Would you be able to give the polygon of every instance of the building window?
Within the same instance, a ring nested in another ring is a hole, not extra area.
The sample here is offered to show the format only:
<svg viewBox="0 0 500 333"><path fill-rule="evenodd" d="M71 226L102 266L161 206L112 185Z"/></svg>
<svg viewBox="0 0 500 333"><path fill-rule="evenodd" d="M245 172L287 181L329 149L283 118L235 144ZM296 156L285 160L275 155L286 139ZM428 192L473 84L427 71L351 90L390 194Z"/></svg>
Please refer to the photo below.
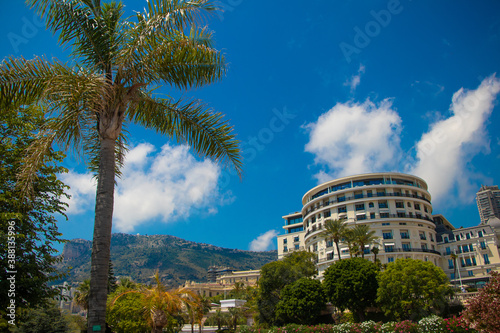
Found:
<svg viewBox="0 0 500 333"><path fill-rule="evenodd" d="M358 219L356 220L365 220L366 219L366 215L364 214L360 215L359 214L356 218Z"/></svg>
<svg viewBox="0 0 500 333"><path fill-rule="evenodd" d="M469 250L470 252L474 251L473 244L469 244Z"/></svg>
<svg viewBox="0 0 500 333"><path fill-rule="evenodd" d="M483 251L484 249L485 251L486 247L485 241L481 241L480 243L480 247Z"/></svg>
<svg viewBox="0 0 500 333"><path fill-rule="evenodd" d="M326 243L326 247L332 247L333 245L333 240L328 240Z"/></svg>
<svg viewBox="0 0 500 333"><path fill-rule="evenodd" d="M451 280L455 279L455 274L453 273L450 274L450 278Z"/></svg>
<svg viewBox="0 0 500 333"><path fill-rule="evenodd" d="M384 251L387 252L394 252L394 245L390 244L392 245L384 244Z"/></svg>
<svg viewBox="0 0 500 333"><path fill-rule="evenodd" d="M414 206L416 210L420 210L420 204L416 203L415 202Z"/></svg>
<svg viewBox="0 0 500 333"><path fill-rule="evenodd" d="M453 269L454 267L453 261L452 259L448 259L448 269Z"/></svg>
<svg viewBox="0 0 500 333"><path fill-rule="evenodd" d="M366 209L365 208L364 204L356 204L355 206L355 210L357 211L362 210Z"/></svg>
<svg viewBox="0 0 500 333"><path fill-rule="evenodd" d="M465 261L465 265L468 266L472 266L472 263L470 258L466 258Z"/></svg>
<svg viewBox="0 0 500 333"><path fill-rule="evenodd" d="M331 216L331 212L332 211L328 210L324 212L324 217L327 218Z"/></svg>
<svg viewBox="0 0 500 333"><path fill-rule="evenodd" d="M411 209L411 203L409 202L407 202L407 207L410 207Z"/></svg>
<svg viewBox="0 0 500 333"><path fill-rule="evenodd" d="M286 252L288 252L288 250L287 246L284 246L284 247L283 251Z"/></svg>
<svg viewBox="0 0 500 333"><path fill-rule="evenodd" d="M388 205L387 201L382 201L378 203L379 208L388 208Z"/></svg>
<svg viewBox="0 0 500 333"><path fill-rule="evenodd" d="M394 262L394 257L388 257L388 263L390 263Z"/></svg>
<svg viewBox="0 0 500 333"><path fill-rule="evenodd" d="M408 230L401 230L401 239L410 239L410 236Z"/></svg>
<svg viewBox="0 0 500 333"><path fill-rule="evenodd" d="M425 232L420 231L419 234L421 240L426 240L426 237Z"/></svg>
<svg viewBox="0 0 500 333"><path fill-rule="evenodd" d="M470 277L474 276L474 275L473 271L468 271L468 276Z"/></svg>
<svg viewBox="0 0 500 333"><path fill-rule="evenodd" d="M374 208L374 203L373 202L369 202L368 206L370 207L368 208Z"/></svg>
<svg viewBox="0 0 500 333"><path fill-rule="evenodd" d="M341 196L343 197L338 197L337 200L337 202L342 202L346 200L345 196Z"/></svg>
<svg viewBox="0 0 500 333"><path fill-rule="evenodd" d="M299 242L300 240L299 236L295 236L297 237L294 237L294 242Z"/></svg>
<svg viewBox="0 0 500 333"><path fill-rule="evenodd" d="M294 250L299 250L300 246L299 244L295 244L294 248L296 249ZM317 249L317 246L316 247Z"/></svg>
<svg viewBox="0 0 500 333"><path fill-rule="evenodd" d="M388 222L384 222L383 221L382 226L390 225L390 223Z"/></svg>
<svg viewBox="0 0 500 333"><path fill-rule="evenodd" d="M490 264L489 258L488 254L483 254L484 263L486 264Z"/></svg>
<svg viewBox="0 0 500 333"><path fill-rule="evenodd" d="M404 251L410 251L410 243L402 243L403 252Z"/></svg>
<svg viewBox="0 0 500 333"><path fill-rule="evenodd" d="M389 213L385 212L386 213L381 212L380 214L380 218L389 218Z"/></svg>
<svg viewBox="0 0 500 333"><path fill-rule="evenodd" d="M470 239L471 238L470 233L467 233L466 235L466 239Z"/></svg>
<svg viewBox="0 0 500 333"><path fill-rule="evenodd" d="M482 231L478 231L478 237L483 237L483 232Z"/></svg>
<svg viewBox="0 0 500 333"><path fill-rule="evenodd" d="M465 253L469 252L468 247L467 245L463 245L462 247L463 253Z"/></svg>
<svg viewBox="0 0 500 333"><path fill-rule="evenodd" d="M445 252L446 250L446 255L450 255L451 254L451 250L450 247L446 247Z"/></svg>
<svg viewBox="0 0 500 333"><path fill-rule="evenodd" d="M404 202L396 202L396 208L404 208Z"/></svg>
<svg viewBox="0 0 500 333"><path fill-rule="evenodd" d="M427 244L426 243L422 243L421 245L421 249L423 250L427 250L428 248Z"/></svg>
<svg viewBox="0 0 500 333"><path fill-rule="evenodd" d="M393 239L393 236L392 231L383 231L383 239Z"/></svg>
<svg viewBox="0 0 500 333"><path fill-rule="evenodd" d="M347 212L346 206L341 206L343 207L338 207L338 213L343 213Z"/></svg>
<svg viewBox="0 0 500 333"><path fill-rule="evenodd" d="M285 239L287 238L283 239L283 244L287 244L287 239Z"/></svg>
<svg viewBox="0 0 500 333"><path fill-rule="evenodd" d="M375 219L375 213L371 212L370 215L370 219Z"/></svg>

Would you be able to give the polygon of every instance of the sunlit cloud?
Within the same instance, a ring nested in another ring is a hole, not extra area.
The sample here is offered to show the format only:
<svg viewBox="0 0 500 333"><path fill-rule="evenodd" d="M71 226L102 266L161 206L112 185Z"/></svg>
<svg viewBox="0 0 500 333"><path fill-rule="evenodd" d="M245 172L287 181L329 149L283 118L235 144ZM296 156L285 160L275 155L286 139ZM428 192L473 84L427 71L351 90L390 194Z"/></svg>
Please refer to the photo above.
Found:
<svg viewBox="0 0 500 333"><path fill-rule="evenodd" d="M430 127L429 131L423 134L416 146L416 163L405 170L419 176L428 182L430 192L433 196L433 202L439 202L450 195L456 197L463 203L470 202L474 197L474 193L478 190L477 179L483 177L470 171L470 163L473 158L480 153L489 152L489 139L486 130L486 123L494 108L494 102L500 90L500 82L496 77L492 76L482 81L478 89L472 90L460 89L453 95L450 109L451 115L444 119L434 122Z"/></svg>
<svg viewBox="0 0 500 333"><path fill-rule="evenodd" d="M230 192L220 193L218 186L220 167L216 164L209 160L197 160L190 152L188 146L176 146L164 145L159 152L152 144L144 143L131 148L126 156L121 178L118 181L115 192L113 223L115 231L124 232L132 232L139 225L153 221L160 221L166 223L172 223L181 218L185 219L195 212L209 214L217 214L217 207L233 202L234 198ZM72 187L70 205L68 212L74 214L87 212L92 208L95 202L95 184L89 184L90 175L71 172L64 181Z"/></svg>
<svg viewBox="0 0 500 333"><path fill-rule="evenodd" d="M327 167L328 171L322 170L315 176L321 182L334 178L355 174L384 170L392 170L400 153L400 147L401 119L396 111L392 107L391 101L387 99L377 105L368 100L363 103L348 102L344 103L339 103L318 118L316 122L305 125L309 133L309 141L305 147L306 151L314 154L316 163Z"/></svg>
<svg viewBox="0 0 500 333"><path fill-rule="evenodd" d="M251 242L249 247L250 251L265 251L273 249L274 247L275 242L274 241L277 236L279 233L275 230L270 230L265 233L260 235L255 239Z"/></svg>
<svg viewBox="0 0 500 333"><path fill-rule="evenodd" d="M351 93L353 93L357 87L361 82L361 75L364 74L365 70L365 66L361 64L358 70L357 74L354 75L346 81L344 82L344 86L349 86L350 88Z"/></svg>

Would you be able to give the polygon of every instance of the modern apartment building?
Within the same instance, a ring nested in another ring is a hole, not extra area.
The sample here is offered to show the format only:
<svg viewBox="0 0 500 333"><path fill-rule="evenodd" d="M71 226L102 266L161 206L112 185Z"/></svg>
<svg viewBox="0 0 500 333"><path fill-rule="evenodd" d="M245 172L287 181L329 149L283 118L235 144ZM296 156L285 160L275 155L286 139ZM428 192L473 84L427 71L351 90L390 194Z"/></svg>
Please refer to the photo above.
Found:
<svg viewBox="0 0 500 333"><path fill-rule="evenodd" d="M364 250L365 258L373 260L375 255L370 251L373 246L378 248L377 258L383 263L390 263L399 258L412 258L430 262L445 269L449 277L454 281L454 270L450 273L448 258L451 254L446 256L446 244L453 242L463 242L457 240L454 227L441 216L437 216L444 222L438 226L435 221L430 195L425 181L419 177L395 172L385 172L351 176L333 180L322 184L306 192L302 199L302 210L285 216L284 235L278 236L278 259L293 251L304 250L316 253L319 277L321 278L327 267L338 259L338 255L335 244L323 235L325 219L340 219L349 226L365 224L375 231L378 238L378 244L367 245ZM485 231L471 230L479 242L484 241L489 250L488 259L492 266L483 270L498 269L500 262L498 251L498 235L493 227L489 228L485 227ZM467 266L469 262L464 254L460 253L465 262L462 270L469 278L471 269L486 261L476 259L476 266L472 266L473 261L470 257L471 266ZM347 245L340 244L340 258L349 258L350 254ZM476 268L475 280L479 281L479 272ZM440 233L448 233L447 238L440 238ZM448 238L448 243L443 242Z"/></svg>
<svg viewBox="0 0 500 333"><path fill-rule="evenodd" d="M500 218L500 191L498 186L486 186L482 185L480 189L476 195L476 201L482 225L487 222L489 218L493 217Z"/></svg>

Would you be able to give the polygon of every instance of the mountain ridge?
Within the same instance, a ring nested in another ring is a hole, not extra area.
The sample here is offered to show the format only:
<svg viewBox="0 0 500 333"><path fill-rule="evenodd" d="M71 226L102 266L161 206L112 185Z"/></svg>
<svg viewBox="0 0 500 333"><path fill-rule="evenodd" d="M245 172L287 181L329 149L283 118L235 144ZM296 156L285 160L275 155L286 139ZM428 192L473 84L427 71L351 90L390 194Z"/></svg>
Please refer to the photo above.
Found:
<svg viewBox="0 0 500 333"><path fill-rule="evenodd" d="M209 244L188 241L178 237L169 235L135 235L120 233L113 233L111 241L111 258L115 276L129 276L137 282L146 283L150 282L155 270L158 269L163 282L172 287L179 286L186 281L205 282L209 266L223 266L238 270L260 269L266 263L277 260L277 250L260 252L225 248ZM64 245L61 262L56 265L60 270L70 272L66 277L56 283L63 281L72 282L79 282L90 277L90 260L92 241L77 238L69 241Z"/></svg>

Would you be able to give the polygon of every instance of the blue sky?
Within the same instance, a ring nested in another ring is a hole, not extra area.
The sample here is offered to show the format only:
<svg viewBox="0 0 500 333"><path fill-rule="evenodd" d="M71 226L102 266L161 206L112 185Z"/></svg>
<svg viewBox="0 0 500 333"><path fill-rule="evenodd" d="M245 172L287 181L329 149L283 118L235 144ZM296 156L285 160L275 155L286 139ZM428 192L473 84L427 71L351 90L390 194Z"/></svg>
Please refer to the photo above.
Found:
<svg viewBox="0 0 500 333"><path fill-rule="evenodd" d="M458 228L480 223L474 196L481 184L500 185L500 110L498 105L500 86L500 3L496 1L344 1L318 0L309 2L290 0L221 0L225 10L221 17L210 20L209 26L215 33L216 46L224 52L228 65L227 76L220 82L201 89L178 93L165 86L160 93L202 99L214 109L226 114L241 141L245 161L243 179L207 160L194 156L188 148L140 128L129 127L131 150L116 192L114 222L114 231L136 234L165 234L228 248L263 250L276 249L276 235L282 233L282 216L301 209L301 198L306 191L326 180L358 173L381 171L400 171L418 175L429 183L435 213L442 213ZM20 0L3 4L0 53L3 57L44 55L65 60L67 52L57 46L57 40ZM68 221L61 220L59 228L66 238L92 238L94 187L82 162L69 157L64 164L71 170L63 179L72 187ZM124 0L128 11L143 9L144 0Z"/></svg>

